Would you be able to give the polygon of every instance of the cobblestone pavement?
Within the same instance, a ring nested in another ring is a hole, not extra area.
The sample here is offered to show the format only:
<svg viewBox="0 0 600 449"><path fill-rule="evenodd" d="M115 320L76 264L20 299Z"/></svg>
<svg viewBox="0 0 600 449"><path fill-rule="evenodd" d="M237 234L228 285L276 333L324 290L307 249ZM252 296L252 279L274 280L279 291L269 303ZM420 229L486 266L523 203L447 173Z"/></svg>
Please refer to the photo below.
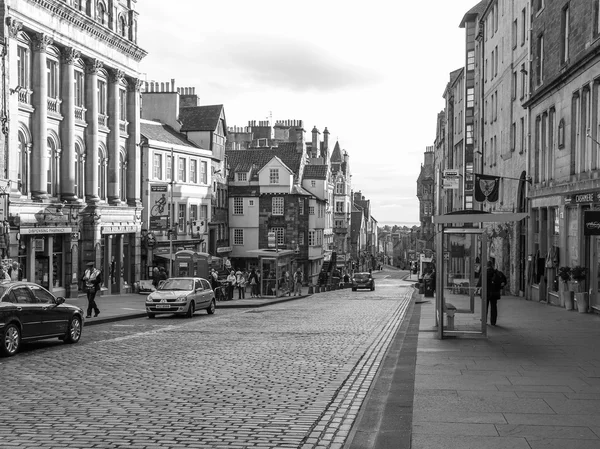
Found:
<svg viewBox="0 0 600 449"><path fill-rule="evenodd" d="M0 447L5 448L230 448L342 448L384 354L404 315L413 289L390 278L378 280L376 292L337 290L259 309L211 316L201 315L189 320L133 320L132 324L104 324L88 328L81 343L73 346L50 344L28 350L10 359L0 359L0 404L3 424L0 428Z"/></svg>

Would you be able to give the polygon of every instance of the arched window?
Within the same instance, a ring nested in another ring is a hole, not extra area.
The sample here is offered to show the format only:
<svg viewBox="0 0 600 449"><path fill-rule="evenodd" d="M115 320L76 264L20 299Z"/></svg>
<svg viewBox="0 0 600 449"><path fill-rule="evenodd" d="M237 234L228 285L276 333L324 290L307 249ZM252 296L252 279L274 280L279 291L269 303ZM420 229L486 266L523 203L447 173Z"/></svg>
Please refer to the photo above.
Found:
<svg viewBox="0 0 600 449"><path fill-rule="evenodd" d="M59 168L59 164L58 151L57 146L54 139L48 138L47 141L47 156L48 160L47 171L47 191L48 195L53 196L57 196L58 192Z"/></svg>
<svg viewBox="0 0 600 449"><path fill-rule="evenodd" d="M124 16L120 16L119 21L119 32L122 37L127 37L127 25L126 20Z"/></svg>
<svg viewBox="0 0 600 449"><path fill-rule="evenodd" d="M120 199L125 202L127 198L126 196L127 190L126 191L127 175L127 164L126 155L124 149L122 148L119 155L119 173Z"/></svg>
<svg viewBox="0 0 600 449"><path fill-rule="evenodd" d="M106 152L104 148L100 147L98 151L98 195L101 200L106 200L106 188L107 184L106 181L106 167L107 165Z"/></svg>
<svg viewBox="0 0 600 449"><path fill-rule="evenodd" d="M18 137L18 158L17 175L18 187L23 195L27 195L29 191L28 180L28 160L27 141L24 134L21 132L19 132Z"/></svg>
<svg viewBox="0 0 600 449"><path fill-rule="evenodd" d="M106 9L103 2L98 2L97 7L97 20L100 24L105 25L106 23Z"/></svg>
<svg viewBox="0 0 600 449"><path fill-rule="evenodd" d="M80 143L75 143L75 150L74 169L75 181L74 192L78 198L84 198L85 194L85 159L84 152Z"/></svg>

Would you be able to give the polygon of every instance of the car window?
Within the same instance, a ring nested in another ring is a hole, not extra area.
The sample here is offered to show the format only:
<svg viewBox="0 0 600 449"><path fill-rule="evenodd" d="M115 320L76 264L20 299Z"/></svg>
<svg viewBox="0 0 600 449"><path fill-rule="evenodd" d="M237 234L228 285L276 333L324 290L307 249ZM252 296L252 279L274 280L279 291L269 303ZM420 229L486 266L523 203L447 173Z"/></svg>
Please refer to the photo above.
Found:
<svg viewBox="0 0 600 449"><path fill-rule="evenodd" d="M198 289L202 289L204 288L201 283L199 279L196 279L194 284L194 288L197 290Z"/></svg>
<svg viewBox="0 0 600 449"><path fill-rule="evenodd" d="M42 303L53 304L55 301L53 295L48 292L44 289L38 286L31 286L31 289L36 299L36 302Z"/></svg>
<svg viewBox="0 0 600 449"><path fill-rule="evenodd" d="M167 280L161 285L159 286L159 290L176 291L191 291L193 288L193 279L181 279L173 278Z"/></svg>
<svg viewBox="0 0 600 449"><path fill-rule="evenodd" d="M357 280L366 280L370 277L369 274L365 273L358 273L360 274L355 274L354 278Z"/></svg>
<svg viewBox="0 0 600 449"><path fill-rule="evenodd" d="M212 289L208 281L204 279L200 279L201 284L203 289L208 290Z"/></svg>
<svg viewBox="0 0 600 449"><path fill-rule="evenodd" d="M22 304L30 304L38 302L33 296L28 288L24 286L20 287L16 287L12 289L9 294L13 299L11 302Z"/></svg>

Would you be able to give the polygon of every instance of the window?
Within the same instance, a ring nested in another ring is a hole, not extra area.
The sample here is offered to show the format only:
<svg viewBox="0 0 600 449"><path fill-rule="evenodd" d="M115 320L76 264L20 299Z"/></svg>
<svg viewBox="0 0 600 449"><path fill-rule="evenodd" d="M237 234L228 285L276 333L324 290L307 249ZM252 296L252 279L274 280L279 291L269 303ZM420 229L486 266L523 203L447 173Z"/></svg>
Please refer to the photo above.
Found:
<svg viewBox="0 0 600 449"><path fill-rule="evenodd" d="M237 180L240 181L247 181L247 173L243 172L239 172L238 174L237 172Z"/></svg>
<svg viewBox="0 0 600 449"><path fill-rule="evenodd" d="M521 46L525 45L526 35L526 8L523 8L522 12L521 13L521 39Z"/></svg>
<svg viewBox="0 0 600 449"><path fill-rule="evenodd" d="M98 153L98 195L101 200L106 200L106 165L107 164L106 153L103 148L99 148Z"/></svg>
<svg viewBox="0 0 600 449"><path fill-rule="evenodd" d="M512 73L511 93L511 98L513 101L516 100L517 94L518 84L517 80L518 80L517 76L517 72L516 71Z"/></svg>
<svg viewBox="0 0 600 449"><path fill-rule="evenodd" d="M516 18L513 22L512 31L512 46L513 50L517 47L518 39L518 21Z"/></svg>
<svg viewBox="0 0 600 449"><path fill-rule="evenodd" d="M520 99L522 100L525 96L525 92L527 81L527 73L525 68L525 64L523 63L520 70L521 74L521 90Z"/></svg>
<svg viewBox="0 0 600 449"><path fill-rule="evenodd" d="M311 180L311 187L316 187L316 182L315 180Z"/></svg>
<svg viewBox="0 0 600 449"><path fill-rule="evenodd" d="M166 180L171 181L173 180L172 173L172 164L173 160L172 156L166 156Z"/></svg>
<svg viewBox="0 0 600 449"><path fill-rule="evenodd" d="M74 77L75 88L74 89L74 96L75 94L74 102L76 107L83 107L84 103L84 79L83 72L79 71L80 70L75 70Z"/></svg>
<svg viewBox="0 0 600 449"><path fill-rule="evenodd" d="M125 121L127 116L126 102L126 94L125 90L121 89L119 89L119 116L121 121Z"/></svg>
<svg viewBox="0 0 600 449"><path fill-rule="evenodd" d="M74 173L74 181L75 183L73 191L80 198L84 198L85 194L85 174L84 153L80 145L77 143L75 144Z"/></svg>
<svg viewBox="0 0 600 449"><path fill-rule="evenodd" d="M284 198L282 197L273 197L272 200L272 215L280 215L278 216L284 215Z"/></svg>
<svg viewBox="0 0 600 449"><path fill-rule="evenodd" d="M308 235L308 242L309 246L315 246L316 244L316 231L314 230L309 230Z"/></svg>
<svg viewBox="0 0 600 449"><path fill-rule="evenodd" d="M513 122L510 129L510 149L511 151L515 151L516 143L516 122Z"/></svg>
<svg viewBox="0 0 600 449"><path fill-rule="evenodd" d="M277 245L279 247L285 245L285 228L281 227L275 227L270 229L270 231L275 232Z"/></svg>
<svg viewBox="0 0 600 449"><path fill-rule="evenodd" d="M344 194L344 184L343 182L339 182L337 183L336 184L336 194L340 195Z"/></svg>
<svg viewBox="0 0 600 449"><path fill-rule="evenodd" d="M201 179L201 183L205 184L209 183L207 181L207 162L205 161L201 161L200 167L201 169L200 175Z"/></svg>
<svg viewBox="0 0 600 449"><path fill-rule="evenodd" d="M200 218L204 220L207 220L208 218L208 205L201 205L200 208Z"/></svg>
<svg viewBox="0 0 600 449"><path fill-rule="evenodd" d="M519 143L520 155L521 153L522 155L525 150L525 138L526 134L525 125L525 121L524 117L521 117L520 120L520 145Z"/></svg>
<svg viewBox="0 0 600 449"><path fill-rule="evenodd" d="M535 51L536 51L535 55L536 67L536 84L537 86L541 85L543 81L544 59L544 38L543 34L540 34L537 39L537 45Z"/></svg>
<svg viewBox="0 0 600 449"><path fill-rule="evenodd" d="M499 59L499 55L498 46L496 46L495 49L495 55L494 72L494 76L497 76L498 74Z"/></svg>
<svg viewBox="0 0 600 449"><path fill-rule="evenodd" d="M544 5L544 0L534 0L535 2L535 12L537 13L541 11L543 9Z"/></svg>
<svg viewBox="0 0 600 449"><path fill-rule="evenodd" d="M198 218L198 205L194 204L192 205L190 205L190 209L189 216L190 221L196 221Z"/></svg>
<svg viewBox="0 0 600 449"><path fill-rule="evenodd" d="M242 215L244 214L243 199L242 197L234 197L233 200L233 214L236 215Z"/></svg>
<svg viewBox="0 0 600 449"><path fill-rule="evenodd" d="M105 115L107 114L107 95L106 82L99 79L97 83L98 103L98 113Z"/></svg>
<svg viewBox="0 0 600 449"><path fill-rule="evenodd" d="M122 16L120 16L119 23L119 34L124 37L128 36L127 35L127 26L125 18Z"/></svg>
<svg viewBox="0 0 600 449"><path fill-rule="evenodd" d="M59 82L58 63L56 60L48 58L46 61L47 71L47 94L48 98L55 99L59 98Z"/></svg>
<svg viewBox="0 0 600 449"><path fill-rule="evenodd" d="M596 37L600 34L600 0L594 0L593 9L593 36Z"/></svg>
<svg viewBox="0 0 600 449"><path fill-rule="evenodd" d="M178 232L181 233L185 233L186 215L186 211L187 205L185 204L180 204L182 203L178 204L178 217L177 224Z"/></svg>
<svg viewBox="0 0 600 449"><path fill-rule="evenodd" d="M558 133L557 137L558 143L558 148L560 149L564 148L565 144L565 137L564 128L565 126L564 119L561 119L558 126Z"/></svg>
<svg viewBox="0 0 600 449"><path fill-rule="evenodd" d="M98 2L97 9L97 20L100 24L105 25L106 23L106 9L103 3L102 2Z"/></svg>
<svg viewBox="0 0 600 449"><path fill-rule="evenodd" d="M17 85L25 88L29 88L30 61L29 57L30 57L29 49L25 47L19 46L17 48Z"/></svg>
<svg viewBox="0 0 600 449"><path fill-rule="evenodd" d="M491 55L490 62L491 60L491 67L490 74L492 80L494 77L495 70L494 67L495 59L494 50L492 50Z"/></svg>
<svg viewBox="0 0 600 449"><path fill-rule="evenodd" d="M304 207L304 201L303 199L299 199L299 215L304 215L305 212Z"/></svg>
<svg viewBox="0 0 600 449"><path fill-rule="evenodd" d="M555 155L554 152L555 146L554 137L555 115L555 109L551 108L549 112L548 119L548 179L550 180L554 178L554 159Z"/></svg>
<svg viewBox="0 0 600 449"><path fill-rule="evenodd" d="M127 174L126 172L127 168L127 164L125 152L123 148L122 148L119 155L119 177L120 175L119 183L120 195L120 200L124 202L126 201L126 196L127 192L126 188L127 182Z"/></svg>
<svg viewBox="0 0 600 449"><path fill-rule="evenodd" d="M303 232L300 232L298 235L298 245L305 245L305 236Z"/></svg>
<svg viewBox="0 0 600 449"><path fill-rule="evenodd" d="M186 182L186 172L187 174L186 165L186 159L179 156L178 161L179 165L178 170L178 181L182 182Z"/></svg>
<svg viewBox="0 0 600 449"><path fill-rule="evenodd" d="M315 215L315 210L314 206L309 206L309 215Z"/></svg>
<svg viewBox="0 0 600 449"><path fill-rule="evenodd" d="M344 211L344 202L342 201L336 201L335 208L335 212L338 213L343 213Z"/></svg>
<svg viewBox="0 0 600 449"><path fill-rule="evenodd" d="M158 153L154 153L153 168L153 175L154 179L162 180L162 154Z"/></svg>
<svg viewBox="0 0 600 449"><path fill-rule="evenodd" d="M252 207L256 204L255 203L254 199L249 199L248 202L248 206L250 207Z"/></svg>
<svg viewBox="0 0 600 449"><path fill-rule="evenodd" d="M474 50L469 50L467 53L467 70L474 70L475 62L475 54Z"/></svg>
<svg viewBox="0 0 600 449"><path fill-rule="evenodd" d="M473 144L473 124L467 124L465 128L466 140L466 144Z"/></svg>
<svg viewBox="0 0 600 449"><path fill-rule="evenodd" d="M569 6L568 4L562 9L561 20L561 54L560 52L561 61L563 64L567 62L569 58L569 36L570 32L569 23L570 16L569 11Z"/></svg>
<svg viewBox="0 0 600 449"><path fill-rule="evenodd" d="M279 182L279 169L270 169L270 173L269 180L270 184L278 184Z"/></svg>
<svg viewBox="0 0 600 449"><path fill-rule="evenodd" d="M197 160L192 159L191 161L190 159L190 182L193 183L197 183L198 179L197 166Z"/></svg>
<svg viewBox="0 0 600 449"><path fill-rule="evenodd" d="M467 88L466 97L466 106L467 108L471 108L474 107L474 89L473 87L469 87Z"/></svg>
<svg viewBox="0 0 600 449"><path fill-rule="evenodd" d="M244 245L244 230L242 229L234 229L233 232L233 244L236 245Z"/></svg>

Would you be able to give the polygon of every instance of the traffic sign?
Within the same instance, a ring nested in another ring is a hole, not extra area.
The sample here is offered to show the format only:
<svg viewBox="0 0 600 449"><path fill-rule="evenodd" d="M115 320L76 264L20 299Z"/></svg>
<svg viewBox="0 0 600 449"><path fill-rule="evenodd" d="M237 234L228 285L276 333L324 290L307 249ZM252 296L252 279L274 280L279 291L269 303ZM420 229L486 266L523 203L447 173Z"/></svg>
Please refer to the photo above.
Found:
<svg viewBox="0 0 600 449"><path fill-rule="evenodd" d="M156 238L154 233L148 233L147 238L147 244L150 248L151 247L155 246L156 242Z"/></svg>

